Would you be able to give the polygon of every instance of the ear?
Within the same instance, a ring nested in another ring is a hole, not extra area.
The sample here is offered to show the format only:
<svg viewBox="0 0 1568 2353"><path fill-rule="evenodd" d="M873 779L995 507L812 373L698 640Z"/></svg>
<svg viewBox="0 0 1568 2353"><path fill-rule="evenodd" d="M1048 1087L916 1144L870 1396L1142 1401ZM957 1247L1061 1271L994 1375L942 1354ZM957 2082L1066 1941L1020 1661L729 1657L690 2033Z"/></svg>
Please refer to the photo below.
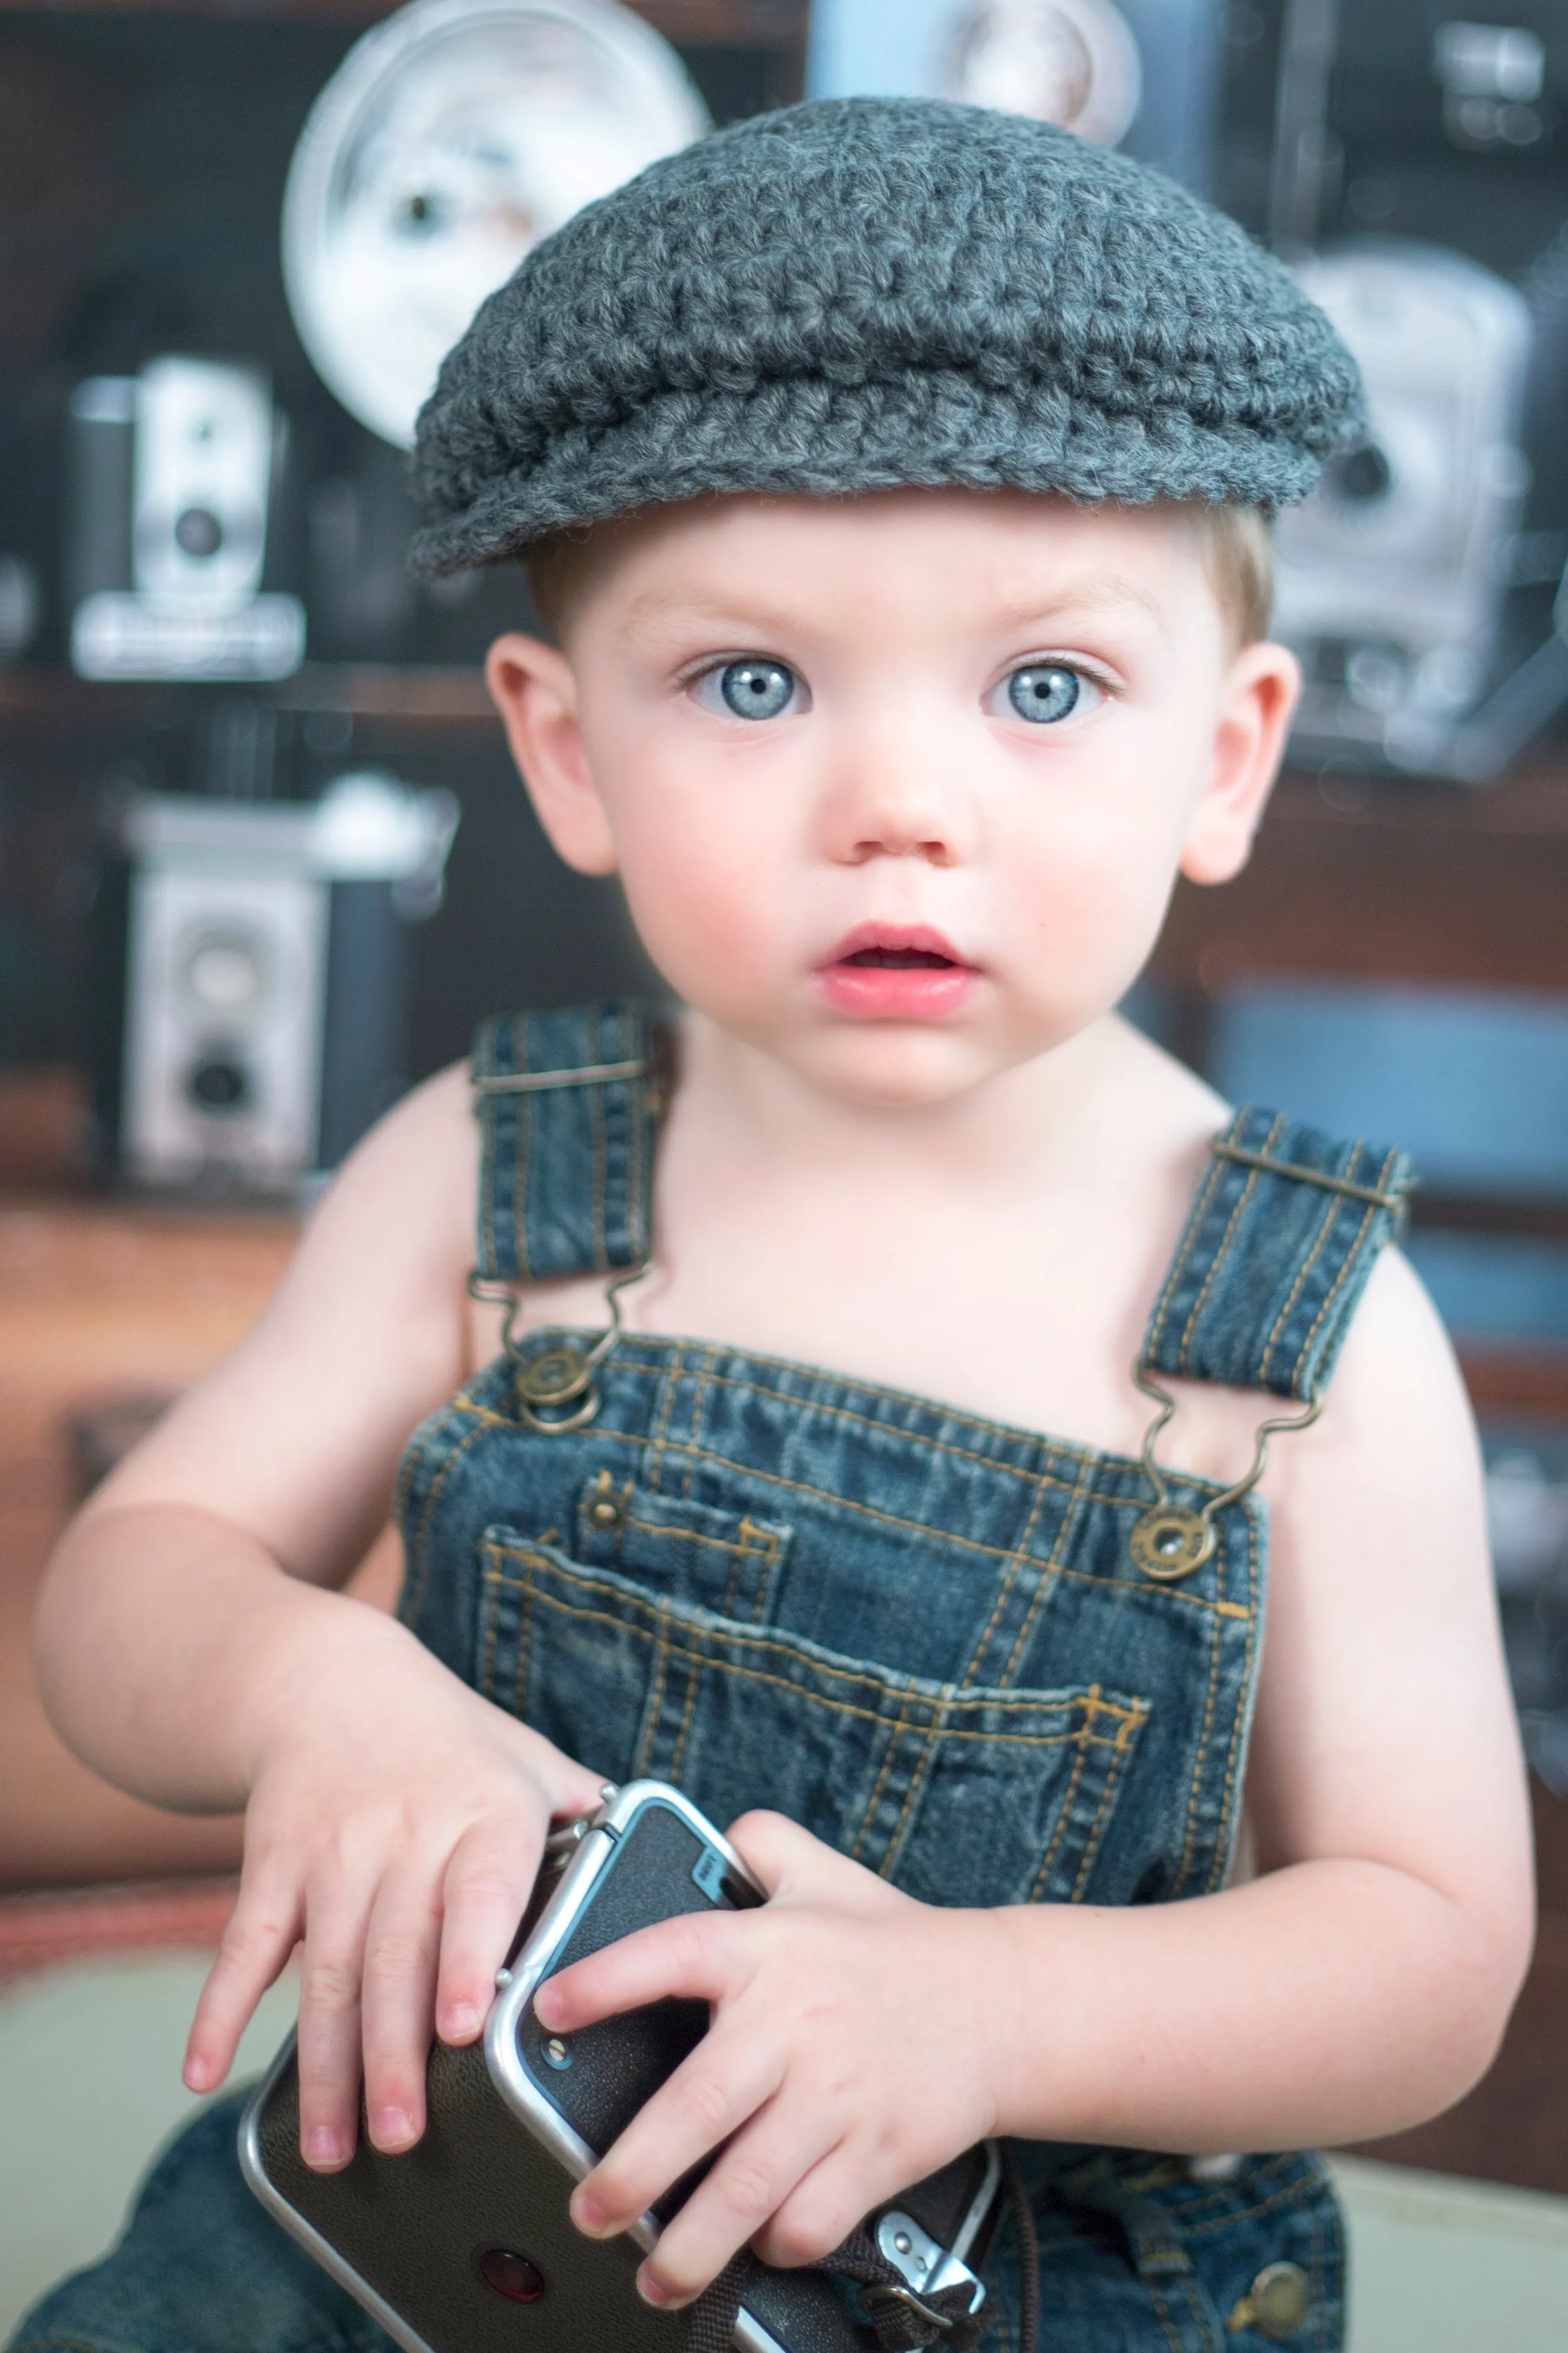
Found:
<svg viewBox="0 0 1568 2353"><path fill-rule="evenodd" d="M1194 883L1215 884L1229 881L1245 866L1283 754L1289 726L1300 692L1300 670L1295 657L1283 646L1264 640L1243 649L1232 667L1215 730L1210 775L1190 820L1180 861L1181 871Z"/></svg>
<svg viewBox="0 0 1568 2353"><path fill-rule="evenodd" d="M579 723L577 681L567 657L558 649L519 631L499 638L489 649L485 669L489 690L501 717L512 755L542 825L557 853L574 870L593 876L613 873L617 864L613 835L589 765Z"/></svg>

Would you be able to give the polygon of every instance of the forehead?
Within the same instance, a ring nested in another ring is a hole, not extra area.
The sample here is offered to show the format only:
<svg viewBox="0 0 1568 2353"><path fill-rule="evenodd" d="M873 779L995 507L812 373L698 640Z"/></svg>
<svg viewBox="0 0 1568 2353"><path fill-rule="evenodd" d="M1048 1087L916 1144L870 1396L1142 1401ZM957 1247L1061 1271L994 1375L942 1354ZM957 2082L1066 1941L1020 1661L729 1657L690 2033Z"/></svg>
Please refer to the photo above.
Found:
<svg viewBox="0 0 1568 2353"><path fill-rule="evenodd" d="M1202 551L1191 514L1178 506L1088 504L1050 494L943 489L891 491L838 497L728 495L650 511L597 528L571 552L573 604L605 599L629 625L687 607L745 597L784 603L796 597L859 611L868 599L889 617L905 604L923 611L982 600L990 610L1065 604L1079 598L1142 608L1157 618L1191 596L1194 572L1202 573Z"/></svg>

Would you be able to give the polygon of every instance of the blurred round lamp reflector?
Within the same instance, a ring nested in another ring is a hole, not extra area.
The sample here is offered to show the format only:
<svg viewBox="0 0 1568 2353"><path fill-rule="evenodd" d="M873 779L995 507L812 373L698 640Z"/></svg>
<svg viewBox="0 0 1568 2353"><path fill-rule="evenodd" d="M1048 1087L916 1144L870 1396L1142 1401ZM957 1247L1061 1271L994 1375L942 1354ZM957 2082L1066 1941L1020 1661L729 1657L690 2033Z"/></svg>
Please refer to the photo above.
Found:
<svg viewBox="0 0 1568 2353"><path fill-rule="evenodd" d="M289 299L303 344L322 379L351 413L389 442L406 446L442 361L487 295L506 280L530 248L579 209L711 127L703 103L669 44L615 0L416 0L359 40L315 102L292 159L283 206L283 267Z"/></svg>
<svg viewBox="0 0 1568 2353"><path fill-rule="evenodd" d="M941 86L943 96L1024 114L1059 125L1093 142L1114 147L1126 133L1137 112L1142 92L1141 56L1131 28L1111 0L963 0L950 27Z"/></svg>

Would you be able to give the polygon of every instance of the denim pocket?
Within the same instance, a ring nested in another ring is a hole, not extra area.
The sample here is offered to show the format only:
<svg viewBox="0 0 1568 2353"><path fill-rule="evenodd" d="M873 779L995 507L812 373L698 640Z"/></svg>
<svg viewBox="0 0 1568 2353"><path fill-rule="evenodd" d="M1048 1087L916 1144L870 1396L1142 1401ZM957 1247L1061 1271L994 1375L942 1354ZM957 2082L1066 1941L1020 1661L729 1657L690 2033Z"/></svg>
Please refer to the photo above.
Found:
<svg viewBox="0 0 1568 2353"><path fill-rule="evenodd" d="M771 1616L794 1531L786 1523L702 1504L684 1497L668 1497L601 1469L584 1486L578 1499L574 1556L585 1567L610 1569L645 1582L659 1594L718 1611L718 1615L752 1624L765 1623Z"/></svg>
<svg viewBox="0 0 1568 2353"><path fill-rule="evenodd" d="M1096 1685L1052 1690L957 1687L845 1657L782 1628L743 1621L496 1526L483 1545L479 1687L595 1770L617 1782L648 1774L677 1782L721 1825L752 1806L776 1809L923 1901L962 1905L1083 1899L1148 1704Z"/></svg>

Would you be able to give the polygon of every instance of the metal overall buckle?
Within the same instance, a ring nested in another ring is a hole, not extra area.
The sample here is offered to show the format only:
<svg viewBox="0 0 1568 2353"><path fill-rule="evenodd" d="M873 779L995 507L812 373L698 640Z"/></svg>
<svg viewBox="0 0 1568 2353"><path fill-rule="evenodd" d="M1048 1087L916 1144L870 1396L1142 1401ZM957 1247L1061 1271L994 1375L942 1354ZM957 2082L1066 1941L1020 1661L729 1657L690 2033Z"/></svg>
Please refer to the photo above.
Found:
<svg viewBox="0 0 1568 2353"><path fill-rule="evenodd" d="M619 1294L650 1272L652 1259L646 1259L608 1283L605 1295L610 1316L608 1327L590 1346L573 1337L555 1338L545 1349L530 1352L519 1342L514 1326L522 1302L510 1286L489 1282L475 1272L468 1280L468 1295L486 1303L506 1304L501 1344L516 1367L515 1388L521 1418L529 1428L542 1434L565 1434L589 1426L599 1411L600 1393L594 1375L618 1340L624 1325Z"/></svg>
<svg viewBox="0 0 1568 2353"><path fill-rule="evenodd" d="M1256 1431L1254 1461L1244 1477L1228 1489L1194 1508L1173 1502L1168 1480L1155 1455L1156 1442L1177 1409L1175 1398L1154 1378L1141 1360L1131 1370L1137 1388L1161 1408L1145 1436L1141 1460L1156 1498L1134 1524L1130 1541L1133 1562L1145 1576L1158 1583L1178 1583L1206 1564L1216 1547L1218 1515L1250 1493L1264 1474L1270 1436L1306 1429L1318 1419L1323 1406L1322 1395L1312 1397L1302 1414L1267 1419Z"/></svg>

